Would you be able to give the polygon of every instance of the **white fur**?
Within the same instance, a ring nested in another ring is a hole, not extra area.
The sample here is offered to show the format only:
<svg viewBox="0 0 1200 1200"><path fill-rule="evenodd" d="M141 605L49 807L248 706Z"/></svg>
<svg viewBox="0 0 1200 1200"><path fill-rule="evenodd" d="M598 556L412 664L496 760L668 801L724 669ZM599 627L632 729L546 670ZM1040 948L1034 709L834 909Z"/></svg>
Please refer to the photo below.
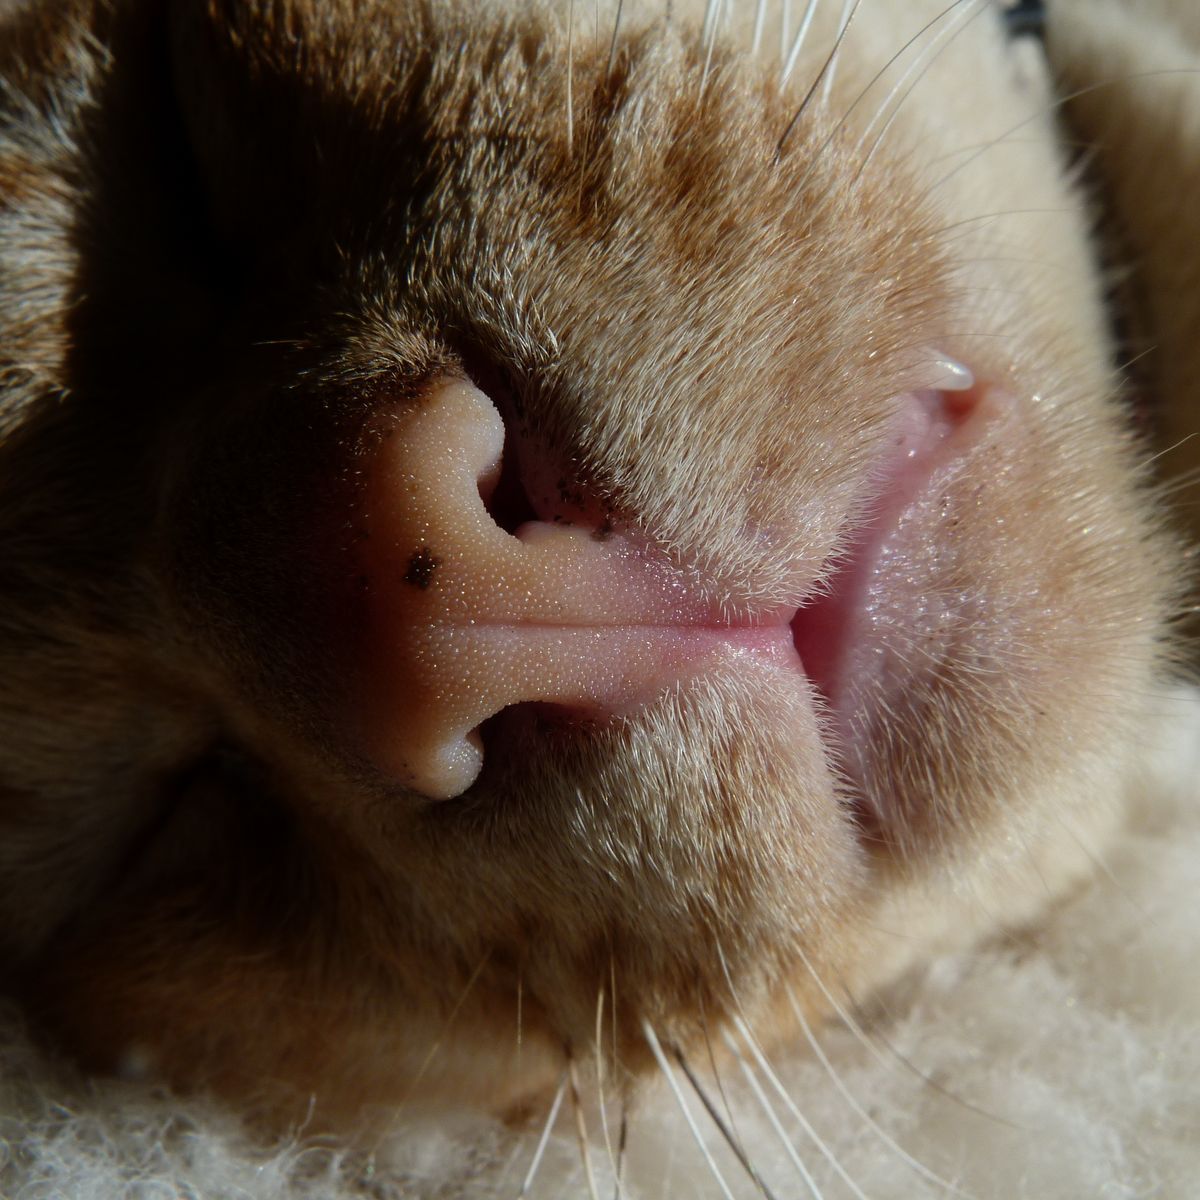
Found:
<svg viewBox="0 0 1200 1200"><path fill-rule="evenodd" d="M1163 699L1160 744L1147 747L1127 833L1118 839L1094 882L1054 910L1036 930L939 963L868 1021L878 1058L844 1028L824 1030L820 1038L846 1088L891 1136L936 1173L978 1200L1194 1197L1200 1178L1200 921L1200 693L1182 690ZM516 1200L540 1130L514 1136L495 1124L469 1118L406 1119L404 1132L382 1142L373 1156L341 1150L299 1131L272 1151L256 1148L230 1117L197 1101L182 1102L137 1082L85 1083L32 1048L11 1013L0 1023L0 1194L10 1200L229 1198L471 1197ZM906 1200L950 1194L913 1170L849 1107L814 1056L799 1052L774 1064L792 1096L851 1178L871 1200ZM631 1118L625 1194L631 1200L689 1200L720 1195L667 1090L646 1095ZM778 1200L808 1194L733 1067L721 1072L740 1136ZM545 1200L589 1197L570 1101L566 1102L530 1195ZM734 1196L757 1195L694 1100L692 1107ZM801 1134L794 1142L827 1200L855 1194ZM599 1125L592 1115L590 1155L600 1197L613 1196L611 1171Z"/></svg>

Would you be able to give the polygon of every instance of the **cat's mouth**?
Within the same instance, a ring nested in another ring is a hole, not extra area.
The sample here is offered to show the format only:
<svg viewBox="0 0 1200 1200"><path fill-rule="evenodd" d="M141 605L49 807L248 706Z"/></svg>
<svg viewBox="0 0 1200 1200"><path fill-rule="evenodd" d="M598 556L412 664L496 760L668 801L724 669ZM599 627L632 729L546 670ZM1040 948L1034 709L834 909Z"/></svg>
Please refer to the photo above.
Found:
<svg viewBox="0 0 1200 1200"><path fill-rule="evenodd" d="M534 701L591 718L623 717L688 681L714 672L757 673L757 687L816 692L830 716L824 724L832 756L853 780L869 715L936 668L948 633L928 626L933 572L920 573L944 549L930 545L929 507L939 505L944 483L1006 408L998 393L977 386L961 367L948 385L901 395L849 532L820 579L806 583L797 602L749 612L631 535L577 519L526 520L510 531L497 520L494 497L513 510L501 466L506 427L489 398L467 381L448 379L433 386L421 403L392 418L370 471L365 513L371 531L360 552L366 585L360 737L367 754L386 775L435 800L465 792L482 768L484 749L478 729L490 717L513 705ZM912 628L897 646L895 612L907 612Z"/></svg>

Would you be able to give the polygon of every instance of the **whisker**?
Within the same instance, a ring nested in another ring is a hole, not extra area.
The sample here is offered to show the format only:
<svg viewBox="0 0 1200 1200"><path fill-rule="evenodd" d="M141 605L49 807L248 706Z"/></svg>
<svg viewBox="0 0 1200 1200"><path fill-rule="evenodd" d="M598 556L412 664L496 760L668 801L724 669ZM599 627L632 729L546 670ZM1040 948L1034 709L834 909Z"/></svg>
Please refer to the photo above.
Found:
<svg viewBox="0 0 1200 1200"><path fill-rule="evenodd" d="M838 57L836 53L830 65L822 90L822 104L828 104L838 64ZM842 11L839 17L838 32L839 42L842 33L848 24L851 16L851 7L854 0L844 0Z"/></svg>
<svg viewBox="0 0 1200 1200"><path fill-rule="evenodd" d="M761 45L765 24L767 4L767 0L757 0L755 20L751 51L752 56L757 57Z"/></svg>
<svg viewBox="0 0 1200 1200"><path fill-rule="evenodd" d="M1062 214L1075 211L1067 207L1043 207L1000 210L979 214L946 224L934 231L936 236L944 236L952 231L960 230L975 223L1000 219L1005 217L1040 214Z"/></svg>
<svg viewBox="0 0 1200 1200"><path fill-rule="evenodd" d="M781 159L787 140L809 104L834 60L842 42L858 9L861 0L855 0L848 19L838 35L829 54L796 111L792 116L777 142L774 154L774 160L777 164Z"/></svg>
<svg viewBox="0 0 1200 1200"><path fill-rule="evenodd" d="M615 1175L617 1170L617 1165L612 1143L604 1094L604 1055L602 1041L605 992L602 986L598 992L595 1035L596 1051L597 1094L602 1134L608 1158ZM618 1180L618 1196L620 1192L620 1185Z"/></svg>
<svg viewBox="0 0 1200 1200"><path fill-rule="evenodd" d="M1187 507L1186 503L1182 505L1178 504L1177 497L1195 488L1200 482L1200 466L1181 473L1174 477L1154 485L1154 494L1162 499L1176 501L1176 507Z"/></svg>
<svg viewBox="0 0 1200 1200"><path fill-rule="evenodd" d="M955 23L951 22L948 26L938 32L909 65L889 90L886 96L864 128L855 147L855 153L859 152L892 101L908 81L914 71L921 67L939 42L956 28ZM960 2L956 0L922 28L915 37L920 37L951 12L960 7ZM969 14L971 7L978 5L978 0L966 0L966 14L959 14L959 20L965 24L970 18ZM895 62L895 55L891 61Z"/></svg>
<svg viewBox="0 0 1200 1200"><path fill-rule="evenodd" d="M854 111L891 67L904 55L906 51L949 13L962 4L973 0L954 0L950 4L930 20L901 46L879 69L846 109L814 155L814 161L821 156L844 126Z"/></svg>
<svg viewBox="0 0 1200 1200"><path fill-rule="evenodd" d="M809 0L804 13L781 72L779 84L781 88L787 83L808 34L819 0Z"/></svg>
<svg viewBox="0 0 1200 1200"><path fill-rule="evenodd" d="M523 975L518 971L516 998L516 1072L519 1077L522 1073L523 1051Z"/></svg>
<svg viewBox="0 0 1200 1200"><path fill-rule="evenodd" d="M828 987L802 950L798 950L798 956L819 989L838 1017L860 1042L885 1069L891 1069L892 1064L887 1058L853 1015L850 1007L842 1003ZM889 1045L890 1050L921 1079L930 1082L927 1076ZM853 998L848 995L849 1004L853 1006Z"/></svg>
<svg viewBox="0 0 1200 1200"><path fill-rule="evenodd" d="M705 93L718 32L718 28L723 0L708 0L703 27L702 38L705 44L705 60L699 92L702 97Z"/></svg>
<svg viewBox="0 0 1200 1200"><path fill-rule="evenodd" d="M1000 135L979 147L964 161L958 164L932 186L930 190L935 190L982 155L1010 137L1032 122L1081 97L1099 89L1138 79L1181 74L1186 75L1197 74L1194 68L1166 68L1159 70L1131 73L1090 84L1057 98L1052 102L1042 106ZM967 147L951 153L961 153Z"/></svg>
<svg viewBox="0 0 1200 1200"><path fill-rule="evenodd" d="M568 1076L571 1096L575 1119L576 1132L587 1184L589 1197L593 1200L599 1200L593 1169L582 1104L579 1091L576 1065L573 1058L568 1058Z"/></svg>
<svg viewBox="0 0 1200 1200"><path fill-rule="evenodd" d="M427 1053L400 1102L398 1108L402 1109L407 1106L437 1054L441 1051L452 1026L489 959L490 953L485 954L467 981L458 999L443 1023L442 1028Z"/></svg>
<svg viewBox="0 0 1200 1200"><path fill-rule="evenodd" d="M553 1127L565 1096L568 1084L568 1069L565 1067L547 1118L536 1146L533 1158L516 1200L523 1200L527 1195L539 1168Z"/></svg>
<svg viewBox="0 0 1200 1200"><path fill-rule="evenodd" d="M1196 432L1190 432L1182 437L1177 441L1152 455L1142 464L1143 468L1148 467L1157 461L1161 458L1174 452L1195 438L1200 437L1200 433Z"/></svg>
<svg viewBox="0 0 1200 1200"><path fill-rule="evenodd" d="M674 1096L687 1125L712 1175L726 1200L734 1200L732 1193L720 1172L687 1104L654 1031L647 1020L643 1019L642 1028L647 1043Z"/></svg>
<svg viewBox="0 0 1200 1200"><path fill-rule="evenodd" d="M790 1138L780 1122L777 1114L729 1032L724 1030L723 1038L738 1064L756 1099L780 1140L788 1157L796 1169L815 1200L823 1200L822 1193L798 1153Z"/></svg>
<svg viewBox="0 0 1200 1200"><path fill-rule="evenodd" d="M615 968L615 958L610 950L610 977L611 1011L610 1019L611 1037L615 1058L616 1052L618 1035L617 1012L617 998Z"/></svg>
<svg viewBox="0 0 1200 1200"><path fill-rule="evenodd" d="M818 1150L858 1200L867 1200L861 1189L850 1176L808 1120L801 1112L767 1061L743 1018L739 1016L734 1019L735 1026L748 1047L755 1062L779 1096L787 1109L816 1146Z"/></svg>
<svg viewBox="0 0 1200 1200"><path fill-rule="evenodd" d="M774 1196L750 1161L743 1146L732 1130L726 1123L701 1084L682 1052L675 1048L672 1053L688 1080L693 1090L707 1111L711 1119L735 1155L749 1177L766 1200L775 1200Z"/></svg>
<svg viewBox="0 0 1200 1200"><path fill-rule="evenodd" d="M956 24L952 24L938 34L908 69L902 78L892 90L872 122L874 122L898 89L917 67L923 64L923 68L917 76L899 98L861 162L855 177L857 181L885 139L888 132L905 104L937 59L952 43L986 8L986 0L972 0L974 9L969 5ZM855 146L856 154L865 141L866 131Z"/></svg>
<svg viewBox="0 0 1200 1200"><path fill-rule="evenodd" d="M707 1017L701 1004L701 1013L706 1051L710 1069L721 1099L726 1118L732 1131L739 1137L736 1120L717 1065L712 1045Z"/></svg>
<svg viewBox="0 0 1200 1200"><path fill-rule="evenodd" d="M567 71L566 90L567 155L569 159L573 153L573 131L574 125L573 102L573 72L575 0L569 0L568 15Z"/></svg>
<svg viewBox="0 0 1200 1200"><path fill-rule="evenodd" d="M611 78L612 70L615 59L616 48L623 10L624 0L617 0L616 10L613 28L611 36L606 72L606 79Z"/></svg>
<svg viewBox="0 0 1200 1200"><path fill-rule="evenodd" d="M788 985L786 990L791 1008L809 1045L836 1088L850 1107L881 1141L896 1153L911 1168L924 1178L951 1193L958 1196L971 1197L965 1192L923 1164L896 1142L863 1107L850 1091L814 1035L810 1025L804 1016L793 989Z"/></svg>
<svg viewBox="0 0 1200 1200"><path fill-rule="evenodd" d="M614 1200L622 1200L623 1191L622 1186L623 1170L628 1132L628 1112L623 1102L619 1128Z"/></svg>

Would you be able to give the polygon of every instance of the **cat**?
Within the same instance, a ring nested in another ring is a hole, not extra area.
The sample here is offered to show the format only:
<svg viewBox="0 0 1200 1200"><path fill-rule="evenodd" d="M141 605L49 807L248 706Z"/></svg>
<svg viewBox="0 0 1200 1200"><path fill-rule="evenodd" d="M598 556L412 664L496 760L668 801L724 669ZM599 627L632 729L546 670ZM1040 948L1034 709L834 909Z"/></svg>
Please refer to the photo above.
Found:
<svg viewBox="0 0 1200 1200"><path fill-rule="evenodd" d="M0 945L5 980L45 1035L95 1072L124 1072L214 1092L269 1127L305 1116L319 1128L366 1129L412 1101L524 1121L597 1062L613 1093L634 1103L643 1078L729 1044L778 1046L939 955L1028 922L1092 870L1153 723L1183 586L1180 550L1141 472L1146 455L1122 404L1082 191L1063 164L1044 67L986 3L810 6L794 13L524 4L65 0L12 8L0 39L4 129L0 152L0 476L4 582L0 590Z"/></svg>

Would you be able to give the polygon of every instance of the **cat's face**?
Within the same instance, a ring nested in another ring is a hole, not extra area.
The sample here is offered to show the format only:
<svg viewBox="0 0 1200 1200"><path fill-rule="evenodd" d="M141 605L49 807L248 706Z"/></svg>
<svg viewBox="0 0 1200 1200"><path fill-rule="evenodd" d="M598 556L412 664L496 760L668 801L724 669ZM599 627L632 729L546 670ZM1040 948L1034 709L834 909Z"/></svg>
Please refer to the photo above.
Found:
<svg viewBox="0 0 1200 1200"><path fill-rule="evenodd" d="M823 76L835 29L817 22L781 91L775 59L749 53L750 27L709 40L684 18L625 11L622 22L498 5L295 3L60 6L12 22L0 59L8 85L0 163L2 337L0 935L10 969L47 1023L100 1065L136 1064L240 1094L314 1092L330 1112L410 1095L511 1109L597 1046L634 1071L648 1062L645 1028L684 1046L736 1013L773 1037L823 1001L826 980L860 990L1000 922L1023 919L1082 868L1079 832L1103 826L1137 733L1169 598L1165 550L1134 485L1084 233L1043 120L990 147L1045 100L990 11L948 15L857 103L876 72L936 10L870 3Z"/></svg>

